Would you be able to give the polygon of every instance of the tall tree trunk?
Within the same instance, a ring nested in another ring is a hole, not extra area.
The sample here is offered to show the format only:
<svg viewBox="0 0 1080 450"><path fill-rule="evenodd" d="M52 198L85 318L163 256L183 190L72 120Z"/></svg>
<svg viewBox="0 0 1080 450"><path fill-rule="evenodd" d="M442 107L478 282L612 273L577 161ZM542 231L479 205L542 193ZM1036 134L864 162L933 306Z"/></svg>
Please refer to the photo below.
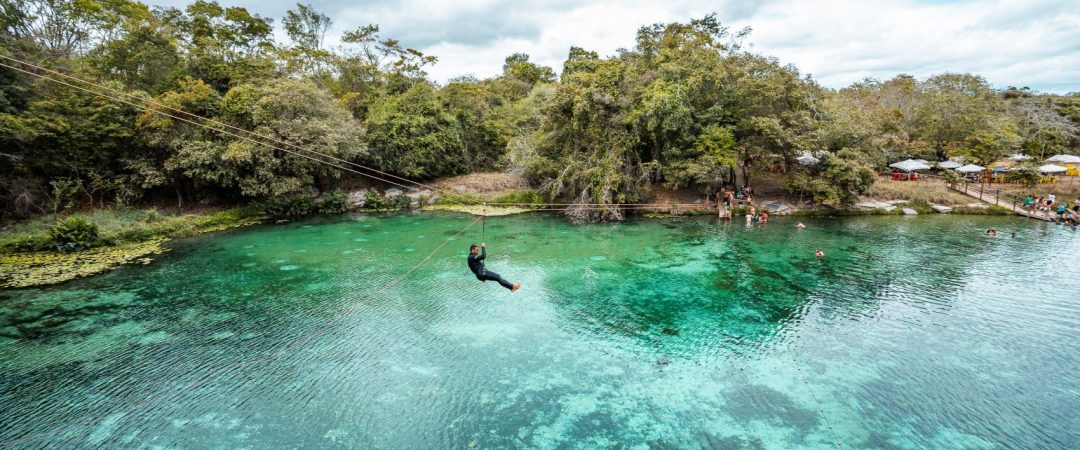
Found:
<svg viewBox="0 0 1080 450"><path fill-rule="evenodd" d="M173 186L175 192L177 196L177 208L178 214L182 213L183 209L183 199L182 190L179 182L174 181Z"/></svg>

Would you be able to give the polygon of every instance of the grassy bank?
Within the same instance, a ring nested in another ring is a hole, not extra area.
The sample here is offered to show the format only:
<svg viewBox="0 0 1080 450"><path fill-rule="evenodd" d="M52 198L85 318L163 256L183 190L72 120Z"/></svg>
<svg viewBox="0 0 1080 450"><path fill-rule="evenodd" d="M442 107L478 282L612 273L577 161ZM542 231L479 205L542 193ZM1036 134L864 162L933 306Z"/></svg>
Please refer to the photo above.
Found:
<svg viewBox="0 0 1080 450"><path fill-rule="evenodd" d="M913 203L930 204L936 204L948 206L958 206L978 203L978 200L951 189L946 184L943 180L934 178L925 178L917 181L897 181L885 179L879 179L875 182L873 192L870 196L883 201L898 200L905 200Z"/></svg>
<svg viewBox="0 0 1080 450"><path fill-rule="evenodd" d="M125 209L121 210L100 210L79 216L95 230L73 247L70 239L57 232L57 224L68 219L50 215L4 229L0 234L0 288L27 287L57 283L102 272L125 263L148 263L151 255L163 252L162 243L168 240L259 223L265 218L259 210L248 207L202 214L166 215L154 210Z"/></svg>

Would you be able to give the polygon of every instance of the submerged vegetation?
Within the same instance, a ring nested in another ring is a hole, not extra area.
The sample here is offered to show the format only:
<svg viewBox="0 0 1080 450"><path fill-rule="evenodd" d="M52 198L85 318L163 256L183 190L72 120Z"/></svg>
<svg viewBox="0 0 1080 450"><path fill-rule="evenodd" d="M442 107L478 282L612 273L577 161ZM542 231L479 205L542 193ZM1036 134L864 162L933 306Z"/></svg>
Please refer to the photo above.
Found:
<svg viewBox="0 0 1080 450"><path fill-rule="evenodd" d="M149 262L148 255L164 252L161 246L166 240L261 223L265 216L259 210L252 208L241 208L205 214L164 215L155 210L99 210L88 216L71 216L55 221L50 217L43 217L0 234L0 287L22 287L56 283L101 272L121 264L135 262Z"/></svg>

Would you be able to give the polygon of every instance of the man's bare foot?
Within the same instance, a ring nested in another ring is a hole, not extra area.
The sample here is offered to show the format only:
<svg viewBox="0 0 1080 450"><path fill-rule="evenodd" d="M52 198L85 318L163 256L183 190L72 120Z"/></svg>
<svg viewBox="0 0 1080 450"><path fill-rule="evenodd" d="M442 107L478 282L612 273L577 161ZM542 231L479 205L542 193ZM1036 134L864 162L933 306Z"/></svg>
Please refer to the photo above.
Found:
<svg viewBox="0 0 1080 450"><path fill-rule="evenodd" d="M516 290L520 289L521 285L520 283L515 283L517 284L514 284L511 290L511 292L515 292Z"/></svg>

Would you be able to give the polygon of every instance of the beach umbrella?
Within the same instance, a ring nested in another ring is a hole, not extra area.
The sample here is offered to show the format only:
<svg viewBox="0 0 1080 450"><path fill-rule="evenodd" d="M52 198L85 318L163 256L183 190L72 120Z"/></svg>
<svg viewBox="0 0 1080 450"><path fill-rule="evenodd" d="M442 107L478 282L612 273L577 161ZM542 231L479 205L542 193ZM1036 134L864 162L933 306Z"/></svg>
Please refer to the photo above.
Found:
<svg viewBox="0 0 1080 450"><path fill-rule="evenodd" d="M1072 155L1062 154L1058 154L1046 160L1050 162L1075 163L1080 163L1080 157Z"/></svg>
<svg viewBox="0 0 1080 450"><path fill-rule="evenodd" d="M968 173L981 172L985 170L984 167L973 164L969 164L956 168L955 170L962 173Z"/></svg>
<svg viewBox="0 0 1080 450"><path fill-rule="evenodd" d="M1007 158L1008 160L1013 161L1023 161L1032 159L1032 157L1027 155L1017 153Z"/></svg>
<svg viewBox="0 0 1080 450"><path fill-rule="evenodd" d="M1041 173L1053 173L1064 172L1068 170L1066 167L1059 166L1054 164L1048 164L1039 167L1038 170Z"/></svg>
<svg viewBox="0 0 1080 450"><path fill-rule="evenodd" d="M931 168L928 164L909 159L907 160L895 163L889 165L889 167L895 168L903 171L908 172L920 170L927 170Z"/></svg>
<svg viewBox="0 0 1080 450"><path fill-rule="evenodd" d="M950 160L951 161L947 161L941 162L937 164L939 168L946 169L954 169L962 166L962 164L958 162Z"/></svg>

